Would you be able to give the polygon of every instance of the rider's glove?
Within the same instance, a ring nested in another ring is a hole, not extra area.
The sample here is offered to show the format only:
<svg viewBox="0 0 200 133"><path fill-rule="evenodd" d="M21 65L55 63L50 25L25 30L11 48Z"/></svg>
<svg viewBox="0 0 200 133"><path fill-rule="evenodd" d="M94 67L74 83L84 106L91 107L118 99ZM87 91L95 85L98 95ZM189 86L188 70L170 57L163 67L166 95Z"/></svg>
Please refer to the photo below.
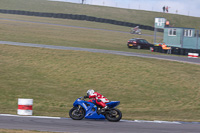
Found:
<svg viewBox="0 0 200 133"><path fill-rule="evenodd" d="M89 98L89 96L84 96L84 98Z"/></svg>

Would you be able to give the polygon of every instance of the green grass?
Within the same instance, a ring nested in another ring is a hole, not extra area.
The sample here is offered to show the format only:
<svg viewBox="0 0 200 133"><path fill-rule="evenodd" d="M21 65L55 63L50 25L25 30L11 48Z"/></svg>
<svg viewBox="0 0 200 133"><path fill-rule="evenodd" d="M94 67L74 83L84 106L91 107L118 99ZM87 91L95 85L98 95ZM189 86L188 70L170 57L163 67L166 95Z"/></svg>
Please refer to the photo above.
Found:
<svg viewBox="0 0 200 133"><path fill-rule="evenodd" d="M200 29L199 23L200 19L199 17L192 17L180 15L166 13L137 10L125 9L109 7L98 6L88 5L76 4L64 2L52 2L45 0L15 0L1 0L0 3L0 9L24 10L27 11L48 12L59 13L76 14L80 14L104 18L117 20L135 23L151 26L154 26L154 18L157 17L163 17L170 21L170 23L174 25L176 27L184 27Z"/></svg>
<svg viewBox="0 0 200 133"><path fill-rule="evenodd" d="M26 22L13 21L9 20L0 20L0 39L6 41L22 42L33 43L53 45L66 46L101 49L114 50L134 52L139 52L150 53L150 51L146 50L128 49L126 44L130 38L139 37L139 38L143 37L150 42L153 42L153 36L148 36L132 35L134 34L116 32L99 30L87 29L82 29L74 27L68 27L53 25L42 24ZM110 30L125 31L129 31L129 28L122 28L122 26L116 26L108 24L100 24L93 22L61 19L50 18L32 17L16 15L10 15L0 14L0 18L4 18L30 21L41 22L66 25L72 25L84 27L95 28L101 28ZM153 33L148 31L147 34Z"/></svg>
<svg viewBox="0 0 200 133"><path fill-rule="evenodd" d="M74 100L80 96L86 95L86 91L91 88L101 93L110 100L118 100L122 102L118 108L123 112L123 119L171 120L200 121L200 101L198 100L200 96L199 89L200 84L198 79L200 78L200 69L198 65L194 65L160 60L120 56L105 54L75 51L53 50L38 48L18 47L16 46L0 45L0 69L0 83L1 87L0 100L0 113L7 113L16 114L17 106L17 98L34 98L33 113L36 115L68 117L68 112L71 107Z"/></svg>

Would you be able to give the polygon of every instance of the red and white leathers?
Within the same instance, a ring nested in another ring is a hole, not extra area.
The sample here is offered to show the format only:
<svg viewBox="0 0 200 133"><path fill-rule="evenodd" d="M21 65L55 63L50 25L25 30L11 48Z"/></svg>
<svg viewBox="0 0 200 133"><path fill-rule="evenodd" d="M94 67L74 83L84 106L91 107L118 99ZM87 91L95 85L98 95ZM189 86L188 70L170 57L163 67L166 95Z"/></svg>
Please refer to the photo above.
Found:
<svg viewBox="0 0 200 133"><path fill-rule="evenodd" d="M107 105L105 104L109 102L109 100L108 99L99 93L97 92L92 93L94 94L88 95L90 96L88 97L93 99L89 100L89 102L93 102L94 99L96 101L96 105L97 104L103 107L103 108ZM99 99L99 100L98 101L98 99Z"/></svg>

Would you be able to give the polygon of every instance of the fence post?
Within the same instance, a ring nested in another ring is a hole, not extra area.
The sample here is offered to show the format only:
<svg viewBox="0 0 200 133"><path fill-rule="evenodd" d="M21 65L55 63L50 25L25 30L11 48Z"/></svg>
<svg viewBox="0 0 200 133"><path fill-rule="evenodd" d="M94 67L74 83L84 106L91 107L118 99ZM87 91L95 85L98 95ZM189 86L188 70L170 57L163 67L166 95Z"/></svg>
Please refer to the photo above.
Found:
<svg viewBox="0 0 200 133"><path fill-rule="evenodd" d="M184 31L183 29L183 33L182 33L180 38L181 48L183 48L183 43L184 35Z"/></svg>
<svg viewBox="0 0 200 133"><path fill-rule="evenodd" d="M196 49L198 49L199 45L198 46L199 40L199 30L197 30L196 33L197 42L196 45Z"/></svg>
<svg viewBox="0 0 200 133"><path fill-rule="evenodd" d="M154 28L154 43L156 43L156 40L157 28Z"/></svg>

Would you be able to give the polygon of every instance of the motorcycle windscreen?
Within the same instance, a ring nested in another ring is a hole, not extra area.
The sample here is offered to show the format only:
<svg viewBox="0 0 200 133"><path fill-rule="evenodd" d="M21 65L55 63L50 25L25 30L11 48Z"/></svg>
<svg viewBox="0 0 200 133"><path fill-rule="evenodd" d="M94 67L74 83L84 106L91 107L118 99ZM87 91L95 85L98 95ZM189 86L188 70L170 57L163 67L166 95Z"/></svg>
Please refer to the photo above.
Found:
<svg viewBox="0 0 200 133"><path fill-rule="evenodd" d="M120 101L112 101L108 103L105 104L109 107L112 108L113 108L119 105L120 103Z"/></svg>

